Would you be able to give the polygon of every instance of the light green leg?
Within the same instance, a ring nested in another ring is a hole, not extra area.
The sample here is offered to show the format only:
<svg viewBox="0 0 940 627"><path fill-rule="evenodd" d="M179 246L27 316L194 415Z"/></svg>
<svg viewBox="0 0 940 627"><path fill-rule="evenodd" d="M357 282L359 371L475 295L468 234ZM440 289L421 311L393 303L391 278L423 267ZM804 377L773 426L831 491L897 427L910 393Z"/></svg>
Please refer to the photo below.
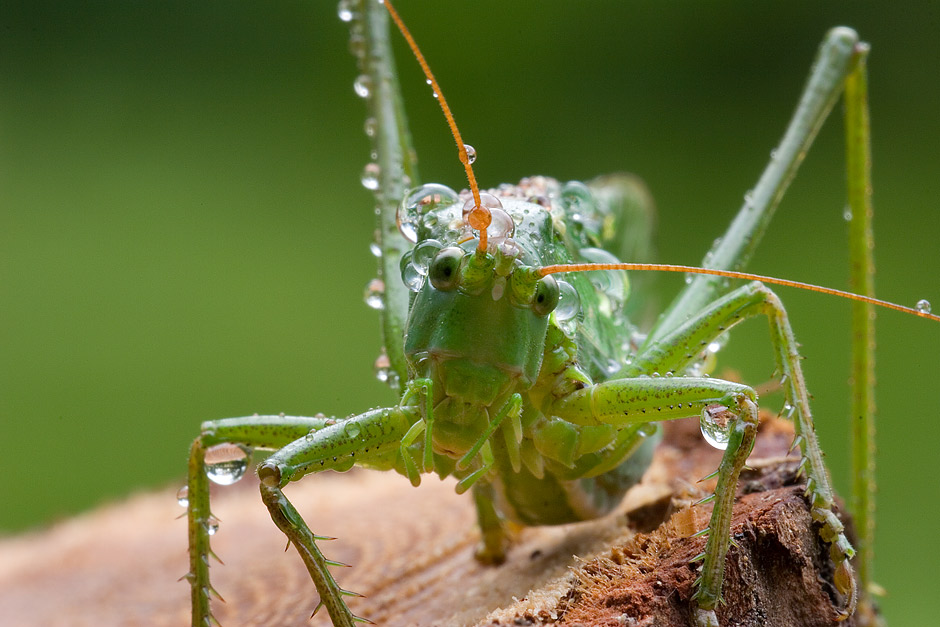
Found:
<svg viewBox="0 0 940 627"><path fill-rule="evenodd" d="M852 371L850 379L852 392L852 459L853 477L851 509L855 517L859 548L856 563L862 593L871 592L873 580L875 517L875 316L874 305L852 302ZM851 216L849 223L850 265L849 291L874 297L874 278L871 171L871 153L867 96L866 47L860 51L857 62L845 85L845 114L848 199ZM884 623L875 614L868 595L863 593L859 609L861 624L875 624Z"/></svg>
<svg viewBox="0 0 940 627"><path fill-rule="evenodd" d="M416 162L396 73L388 27L389 17L384 6L375 0L357 0L349 3L353 18L350 24L350 47L356 58L361 80L365 85L366 101L369 119L374 130L371 134L374 165L379 167L378 186L375 190L376 214L376 242L383 254L378 259L378 277L384 281L383 306L381 312L384 343L391 367L401 382L408 380L402 341L408 310L409 291L399 279L400 274L399 261L410 245L399 232L396 220L397 209L407 189L420 185Z"/></svg>
<svg viewBox="0 0 940 627"><path fill-rule="evenodd" d="M732 423L727 447L719 467L717 484L714 496L714 506L708 529L708 538L703 556L702 572L695 582L696 591L692 598L698 603L696 620L699 627L717 627L718 623L714 611L721 599L721 590L724 574L725 560L730 543L730 526L738 478L753 447L759 421L757 404L749 398L742 398L734 414L740 418Z"/></svg>
<svg viewBox="0 0 940 627"><path fill-rule="evenodd" d="M262 498L277 526L285 533L301 555L320 595L320 604L326 607L335 626L350 627L355 619L346 606L343 597L354 594L340 589L327 568L337 564L326 559L315 544L323 538L314 535L281 491L283 486L310 473L328 469L347 470L358 462L377 468L390 469L400 466L399 445L405 433L419 415L415 406L373 410L347 419L277 416L257 416L219 420L203 423L202 433L192 446L189 465L188 503L190 571L186 577L190 582L192 593L192 625L200 627L209 626L214 620L211 614L210 594L214 593L209 578L209 531L211 516L209 505L209 482L206 472L205 451L216 444L236 443L259 449L279 449L258 467Z"/></svg>
<svg viewBox="0 0 940 627"><path fill-rule="evenodd" d="M783 382L787 404L793 408L796 437L802 456L799 469L808 478L806 491L814 521L821 524L820 536L831 545L830 554L837 568L836 587L847 598L842 614L852 614L856 601L855 579L848 562L855 552L845 536L842 524L833 512L834 500L831 483L815 433L797 345L782 304L775 294L760 283L750 283L719 299L685 322L660 342L640 353L628 370L632 377L657 372L680 371L694 361L707 344L742 320L764 314L769 320L775 360ZM756 402L756 397L749 387L718 380L683 377L657 377L613 380L579 390L555 402L552 413L576 424L627 424L665 420L695 415L705 409L721 418L725 408L732 418L729 444L723 459L701 577L695 598L704 610L712 610L720 597L721 581L730 530L729 525L737 477L750 449L750 425L756 426L756 418L747 402ZM701 624L709 625L707 612L702 615Z"/></svg>
<svg viewBox="0 0 940 627"><path fill-rule="evenodd" d="M746 194L743 205L723 236L717 240L702 262L703 267L727 270L740 270L745 267L759 244L786 189L796 173L816 135L842 91L846 80L867 48L859 42L858 35L850 29L841 27L830 30L821 45L805 88L784 135L754 188ZM697 275L680 293L667 309L646 340L645 346L652 346L720 295L729 291L728 280L717 277Z"/></svg>
<svg viewBox="0 0 940 627"><path fill-rule="evenodd" d="M191 448L188 473L188 503L187 507L190 569L186 576L191 586L192 608L192 626L204 627L216 622L211 613L210 596L222 597L211 587L209 572L209 556L213 555L210 547L209 532L212 517L209 499L209 480L206 472L205 453L209 447L223 443L239 443L262 449L272 449L279 448L311 431L324 428L333 419L280 416L253 416L241 418L233 418L203 423L201 436L195 440Z"/></svg>

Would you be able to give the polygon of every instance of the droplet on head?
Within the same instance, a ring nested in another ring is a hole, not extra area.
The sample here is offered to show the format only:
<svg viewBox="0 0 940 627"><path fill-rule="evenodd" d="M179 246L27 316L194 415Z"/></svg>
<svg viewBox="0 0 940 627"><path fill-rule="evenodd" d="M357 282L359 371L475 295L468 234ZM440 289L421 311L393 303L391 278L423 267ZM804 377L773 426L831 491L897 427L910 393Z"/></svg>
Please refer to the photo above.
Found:
<svg viewBox="0 0 940 627"><path fill-rule="evenodd" d="M488 228L492 220L491 216L491 212L496 209L503 210L501 201L496 197L490 194L480 193L480 205L477 206L474 198L469 198L465 203L462 212L464 220L469 226L475 230L480 231Z"/></svg>
<svg viewBox="0 0 940 627"><path fill-rule="evenodd" d="M372 191L378 190L379 186L379 178L381 173L381 169L379 165L375 163L368 163L364 168L360 179L363 186L365 188Z"/></svg>
<svg viewBox="0 0 940 627"><path fill-rule="evenodd" d="M245 474L251 455L251 448L237 443L222 443L206 449L205 456L206 473L209 479L218 485L231 485L240 480Z"/></svg>
<svg viewBox="0 0 940 627"><path fill-rule="evenodd" d="M371 308L377 310L384 310L384 302L383 298L385 289L384 283L381 279L375 278L370 280L365 289L364 296L364 302Z"/></svg>
<svg viewBox="0 0 940 627"><path fill-rule="evenodd" d="M574 319L580 311L580 297L576 289L569 283L565 281L557 280L560 295L558 304L554 310L554 315L557 322L563 322Z"/></svg>
<svg viewBox="0 0 940 627"><path fill-rule="evenodd" d="M489 239L498 244L507 238L511 238L514 234L515 230L515 224L512 218L503 209L490 209L490 223L487 229L487 235Z"/></svg>
<svg viewBox="0 0 940 627"><path fill-rule="evenodd" d="M358 76L354 82L354 90L357 95L362 98L367 98L371 96L372 82L370 76L363 74Z"/></svg>
<svg viewBox="0 0 940 627"><path fill-rule="evenodd" d="M425 275L420 273L413 262L413 251L408 251L402 257L400 264L401 279L404 285L410 290L414 292L420 291L425 279Z"/></svg>
<svg viewBox="0 0 940 627"><path fill-rule="evenodd" d="M915 308L918 312L927 314L931 313L932 306L930 302L925 299L921 299L916 303Z"/></svg>
<svg viewBox="0 0 940 627"><path fill-rule="evenodd" d="M412 258L412 263L416 271L423 276L427 274L429 265L437 254L444 246L438 241L433 239L429 239L421 242L414 247Z"/></svg>
<svg viewBox="0 0 940 627"><path fill-rule="evenodd" d="M425 184L407 193L399 206L396 216L398 227L403 236L412 243L416 243L418 239L418 228L424 217L440 208L455 204L458 199L457 193L449 187L438 184Z"/></svg>
<svg viewBox="0 0 940 627"><path fill-rule="evenodd" d="M477 158L477 154L475 148L468 144L464 144L464 148L466 152L468 161L469 164L473 164Z"/></svg>
<svg viewBox="0 0 940 627"><path fill-rule="evenodd" d="M708 405L703 409L700 420L700 426L702 434L706 441L716 449L723 450L727 448L730 437L730 428L732 416L727 407L720 405Z"/></svg>

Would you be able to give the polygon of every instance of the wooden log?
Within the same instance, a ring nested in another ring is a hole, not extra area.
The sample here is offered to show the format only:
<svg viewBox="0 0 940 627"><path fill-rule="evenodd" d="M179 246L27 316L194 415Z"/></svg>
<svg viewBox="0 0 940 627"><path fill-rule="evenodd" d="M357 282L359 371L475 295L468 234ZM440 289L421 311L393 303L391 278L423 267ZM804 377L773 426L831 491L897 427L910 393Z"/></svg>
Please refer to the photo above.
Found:
<svg viewBox="0 0 940 627"><path fill-rule="evenodd" d="M320 545L327 556L355 567L335 570L341 586L367 596L349 600L353 611L382 625L618 625L688 625L690 588L697 573L688 560L701 550L703 539L689 537L707 523L708 507L687 508L708 488L694 482L714 469L721 454L703 443L695 421L667 425L667 436L645 478L610 516L583 524L520 529L504 566L482 566L471 557L478 538L471 498L454 494L453 483L427 476L418 490L398 475L355 470L343 475L323 473L285 489L316 533L339 538ZM135 496L33 533L0 540L0 623L13 625L74 626L187 625L189 620L189 586L178 578L187 571L186 526L173 489ZM724 625L834 625L836 596L831 583L831 568L794 478L795 459L785 457L792 435L788 424L769 419L763 425L750 463L758 469L745 475L732 529L739 547L731 549L723 605L717 612ZM309 619L318 598L301 562L269 519L252 477L238 484L213 491L213 511L222 522L212 547L226 564L212 563L213 586L227 599L214 605L221 625L329 626L325 611Z"/></svg>

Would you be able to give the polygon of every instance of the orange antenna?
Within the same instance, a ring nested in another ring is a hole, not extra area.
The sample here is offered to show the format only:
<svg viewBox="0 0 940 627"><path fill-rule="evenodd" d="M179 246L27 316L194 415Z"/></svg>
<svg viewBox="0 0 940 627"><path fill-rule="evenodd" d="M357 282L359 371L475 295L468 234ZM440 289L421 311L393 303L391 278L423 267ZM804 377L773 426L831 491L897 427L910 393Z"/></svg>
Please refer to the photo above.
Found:
<svg viewBox="0 0 940 627"><path fill-rule="evenodd" d="M415 41L399 15L389 0L381 0L403 36L422 69L440 105L458 148L459 159L464 166L474 201L474 207L467 216L467 221L471 227L479 232L480 236L478 250L484 252L487 246L487 228L491 221L490 210L482 206L478 185L471 165L472 161L467 152L467 146L463 141L453 116L444 96L429 66Z"/></svg>
<svg viewBox="0 0 940 627"><path fill-rule="evenodd" d="M782 279L743 272L721 270L689 266L664 264L620 263L615 264L599 263L587 264L561 264L542 267L538 271L541 276L565 272L580 272L604 270L646 271L676 272L717 276L735 279L751 280L771 284L797 288L820 293L832 295L897 311L940 322L940 316L930 313L930 304L926 301L920 301L915 308L907 307L886 301L849 292L786 279Z"/></svg>

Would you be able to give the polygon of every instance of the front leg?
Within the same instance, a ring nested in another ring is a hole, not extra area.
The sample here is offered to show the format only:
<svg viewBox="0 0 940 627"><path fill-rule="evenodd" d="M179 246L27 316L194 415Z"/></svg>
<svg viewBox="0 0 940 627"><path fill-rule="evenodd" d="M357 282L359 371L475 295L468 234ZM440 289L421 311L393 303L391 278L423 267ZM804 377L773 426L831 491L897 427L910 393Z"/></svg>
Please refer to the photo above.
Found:
<svg viewBox="0 0 940 627"><path fill-rule="evenodd" d="M335 625L351 626L355 619L342 597L351 594L339 588L327 567L336 564L324 558L315 541L324 539L313 534L281 490L283 486L310 473L326 470L347 470L357 464L383 469L404 470L399 453L400 441L419 414L415 407L406 406L372 411L346 419L275 416L258 416L228 419L204 423L202 435L192 445L189 465L188 500L190 571L187 575L192 591L192 625L202 627L212 624L210 594L214 592L209 581L209 539L212 529L205 458L207 450L218 444L235 443L262 449L280 449L258 467L262 497L274 521L295 546L303 559L321 598L318 608L325 605Z"/></svg>

